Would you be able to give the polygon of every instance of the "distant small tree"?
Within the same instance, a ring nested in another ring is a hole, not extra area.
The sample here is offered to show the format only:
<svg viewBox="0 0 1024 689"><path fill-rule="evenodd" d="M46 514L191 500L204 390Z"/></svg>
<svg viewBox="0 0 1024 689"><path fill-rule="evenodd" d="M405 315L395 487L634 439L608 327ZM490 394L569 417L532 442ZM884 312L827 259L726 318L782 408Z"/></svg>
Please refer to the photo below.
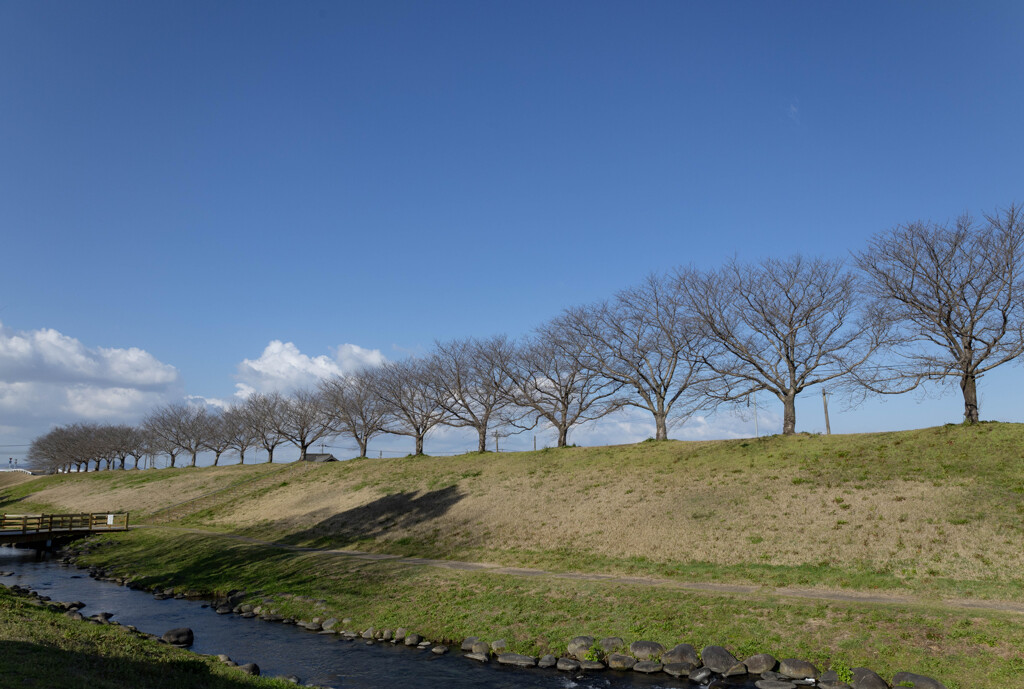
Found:
<svg viewBox="0 0 1024 689"><path fill-rule="evenodd" d="M177 455L184 451L189 451L191 447L195 447L197 452L199 445L198 440L193 441L194 434L189 432L188 425L182 422L182 418L188 416L191 412L189 406L180 403L165 405L152 410L146 417L143 423L144 428L150 437L150 447L168 455L170 460L169 467L174 468Z"/></svg>
<svg viewBox="0 0 1024 689"><path fill-rule="evenodd" d="M388 417L388 407L375 391L375 369L364 369L347 376L338 376L323 380L320 385L327 409L333 419L334 429L339 434L353 438L358 445L360 457L367 456L368 443L375 436L384 432Z"/></svg>
<svg viewBox="0 0 1024 689"><path fill-rule="evenodd" d="M386 433L414 437L416 455L424 454L424 439L429 432L445 419L445 411L434 393L428 372L423 361L418 359L408 359L395 362L387 362L377 369L370 380L375 394L384 404L387 410Z"/></svg>
<svg viewBox="0 0 1024 689"><path fill-rule="evenodd" d="M434 352L427 361L428 380L434 396L445 413L442 423L454 427L472 428L478 435L478 452L486 452L488 428L502 418L499 414L509 403L510 380L501 363L510 356L512 345L505 336L498 336L484 340L470 339L436 343Z"/></svg>
<svg viewBox="0 0 1024 689"><path fill-rule="evenodd" d="M975 423L980 417L976 382L994 368L1018 359L1024 351L1024 211L1013 205L987 216L982 224L964 214L953 225L919 222L902 225L873 238L866 249L854 255L875 302L875 311L900 333L903 344L897 350L897 363L879 368L862 378L866 386L880 392L904 392L925 381L959 384L964 399L964 422Z"/></svg>
<svg viewBox="0 0 1024 689"><path fill-rule="evenodd" d="M335 434L333 420L324 397L319 391L300 389L287 398L273 392L270 397L276 397L274 404L278 410L276 433L296 445L300 452L299 460L304 460L309 447L322 438L330 437Z"/></svg>
<svg viewBox="0 0 1024 689"><path fill-rule="evenodd" d="M273 395L257 393L248 397L239 409L241 417L258 445L267 451L268 456L267 463L273 463L275 449L286 440L277 430L280 424L280 417L283 413L283 397L277 394Z"/></svg>
<svg viewBox="0 0 1024 689"><path fill-rule="evenodd" d="M232 430L228 426L222 413L210 411L206 411L204 415L205 426L202 435L202 447L214 454L213 466L218 466L220 457L235 445L235 438L232 434Z"/></svg>
<svg viewBox="0 0 1024 689"><path fill-rule="evenodd" d="M556 322L563 337L574 342L565 346L577 356L582 367L620 386L623 393L622 404L652 413L658 441L667 439L669 426L683 422L699 410L713 407L714 399L707 394L710 372L706 363L709 342L705 329L699 325L680 297L678 282L662 275L650 275L640 285L618 292L612 300L567 310Z"/></svg>
<svg viewBox="0 0 1024 689"><path fill-rule="evenodd" d="M533 338L516 347L509 357L504 358L501 363L511 382L508 393L512 405L526 411L526 415L510 420L511 425L528 430L544 421L557 432L557 447L567 446L569 430L578 425L601 418L621 408L625 402L618 394L622 387L621 383L607 379L598 372L583 366L583 342L555 321L539 327Z"/></svg>
<svg viewBox="0 0 1024 689"><path fill-rule="evenodd" d="M223 412L221 418L225 435L228 441L228 448L238 452L240 464L245 464L245 452L256 445L258 440L258 435L247 422L244 404L233 406Z"/></svg>

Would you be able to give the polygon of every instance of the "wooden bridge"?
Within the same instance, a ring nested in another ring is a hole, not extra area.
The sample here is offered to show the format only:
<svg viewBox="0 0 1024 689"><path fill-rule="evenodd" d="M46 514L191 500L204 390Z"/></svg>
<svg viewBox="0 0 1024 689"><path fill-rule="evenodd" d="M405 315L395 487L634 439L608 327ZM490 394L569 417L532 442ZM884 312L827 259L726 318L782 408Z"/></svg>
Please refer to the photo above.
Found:
<svg viewBox="0 0 1024 689"><path fill-rule="evenodd" d="M0 544L25 545L32 547L48 547L58 540L64 541L94 533L128 530L129 513L79 513L75 514L30 515L0 514Z"/></svg>

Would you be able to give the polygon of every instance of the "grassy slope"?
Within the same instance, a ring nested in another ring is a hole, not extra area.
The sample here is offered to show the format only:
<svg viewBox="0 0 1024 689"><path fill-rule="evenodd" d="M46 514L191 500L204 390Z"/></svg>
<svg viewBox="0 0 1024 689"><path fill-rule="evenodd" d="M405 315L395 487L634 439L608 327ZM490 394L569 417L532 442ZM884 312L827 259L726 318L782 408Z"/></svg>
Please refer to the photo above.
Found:
<svg viewBox="0 0 1024 689"><path fill-rule="evenodd" d="M328 465L116 472L42 479L0 490L0 510L13 511L29 506L75 511L83 501L97 509L129 509L134 521L163 506L276 470L281 481L260 481L250 492L244 484L181 521L185 524L302 544L579 571L596 571L725 582L907 591L926 596L1024 599L1024 424L984 424L974 427L949 426L909 432L836 436L772 437L761 441L673 442L444 458L362 459Z"/></svg>
<svg viewBox="0 0 1024 689"><path fill-rule="evenodd" d="M1010 612L947 610L935 605L864 604L790 599L765 593L741 596L678 590L651 586L403 566L387 561L357 561L327 552L296 553L269 546L234 542L217 535L149 529L95 538L102 544L82 560L125 574L133 574L141 584L218 593L240 588L250 592L254 603L266 605L276 613L299 618L351 617L351 629L407 627L431 639L457 642L469 635L506 640L513 651L531 654L564 653L568 640L579 634L655 640L669 647L684 641L695 645L722 644L742 658L758 652L809 659L823 670L868 666L890 679L898 671L912 671L940 678L951 689L1002 689L1019 684L1024 668L1019 650L1024 644L1024 616Z"/></svg>
<svg viewBox="0 0 1024 689"><path fill-rule="evenodd" d="M678 579L911 592L925 599L979 597L1024 601L1024 425L984 424L976 427L949 426L912 432L697 443L673 442L447 458L363 459L335 464L292 466L249 490L243 484L184 519L181 524L306 544L577 570L650 574ZM386 562L360 565L325 554L301 554L154 529L110 539L120 545L89 557L102 565L133 562L131 571L159 583L213 591L239 588L325 599L328 613L351 616L361 625L412 625L439 639L473 634L508 638L516 650L556 650L576 633L654 638L665 643L722 643L742 654L759 650L808 657L825 665L868 665L887 675L903 669L938 676L951 687L998 688L1024 673L1018 650L1024 643L1024 618L1015 613L950 611L929 603L913 606L817 602L679 591L653 587L411 568ZM110 508L149 512L200 492L195 476L211 475L210 488L239 482L269 470L257 466L143 473L106 494ZM125 477L93 475L41 479L0 490L0 509L30 503L71 511L76 493L100 498ZM299 615L303 598L286 598L279 605Z"/></svg>
<svg viewBox="0 0 1024 689"><path fill-rule="evenodd" d="M33 606L24 598L17 597L0 587L0 683L4 686L43 689L178 689L279 689L294 686L284 681L254 678L209 659L135 635L120 627L72 621L62 614Z"/></svg>

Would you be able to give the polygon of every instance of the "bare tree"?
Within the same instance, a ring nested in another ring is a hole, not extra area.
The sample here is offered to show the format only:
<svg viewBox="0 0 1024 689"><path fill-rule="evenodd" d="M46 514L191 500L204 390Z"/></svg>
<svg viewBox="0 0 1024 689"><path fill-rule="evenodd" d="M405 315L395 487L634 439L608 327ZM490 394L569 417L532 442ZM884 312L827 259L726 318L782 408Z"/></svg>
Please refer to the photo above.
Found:
<svg viewBox="0 0 1024 689"><path fill-rule="evenodd" d="M244 464L246 451L257 444L257 434L247 422L244 405L235 405L224 411L221 416L224 433L228 441L227 447L238 452L240 460L240 464Z"/></svg>
<svg viewBox="0 0 1024 689"><path fill-rule="evenodd" d="M318 391L299 389L287 398L273 392L270 397L275 398L275 405L279 410L276 431L279 435L296 445L300 451L300 460L304 460L309 447L318 440L335 435L333 419L329 412L324 396Z"/></svg>
<svg viewBox="0 0 1024 689"><path fill-rule="evenodd" d="M282 412L281 405L284 399L279 395L271 395L259 393L249 396L239 410L248 428L252 433L258 445L268 452L268 463L274 462L274 451L285 439L277 430Z"/></svg>
<svg viewBox="0 0 1024 689"><path fill-rule="evenodd" d="M134 426L122 424L104 427L105 440L109 445L109 456L119 461L120 469L126 469L125 464L128 457L134 458L136 470L138 467L138 463L144 451L144 435L140 429Z"/></svg>
<svg viewBox="0 0 1024 689"><path fill-rule="evenodd" d="M471 428L478 433L478 452L486 452L488 427L499 418L497 414L509 403L510 379L500 363L510 356L512 345L505 336L498 336L484 340L470 339L436 343L435 350L427 364L430 383L437 401L445 412L444 425Z"/></svg>
<svg viewBox="0 0 1024 689"><path fill-rule="evenodd" d="M964 402L964 421L975 424L979 419L977 381L987 372L1024 354L1024 214L1017 205L988 214L981 225L965 214L951 226L921 222L903 225L873 238L866 249L854 256L876 301L875 308L901 332L906 344L897 350L899 364L883 369L868 384L881 392L904 391L924 381L960 384Z"/></svg>
<svg viewBox="0 0 1024 689"><path fill-rule="evenodd" d="M424 362L416 358L395 362L387 362L377 369L370 380L375 394L387 407L386 433L408 436L415 438L415 455L424 454L424 440L427 434L445 418L445 412L432 390Z"/></svg>
<svg viewBox="0 0 1024 689"><path fill-rule="evenodd" d="M713 399L705 393L709 378L705 361L709 344L704 330L697 325L680 298L677 281L652 274L639 286L621 291L610 301L569 309L557 321L558 327L566 333L565 337L578 341L577 355L583 368L619 385L631 394L623 399L623 404L649 411L654 417L657 440L666 440L669 427L684 421L697 411L713 405Z"/></svg>
<svg viewBox="0 0 1024 689"><path fill-rule="evenodd" d="M70 471L71 467L77 465L67 444L67 429L63 427L58 427L41 436L34 438L30 445L26 457L35 469L49 473L60 471Z"/></svg>
<svg viewBox="0 0 1024 689"><path fill-rule="evenodd" d="M601 374L582 365L585 343L556 321L538 328L533 338L515 349L510 357L502 360L502 365L511 382L508 395L513 405L528 412L521 419L512 419L510 423L524 429L532 429L543 420L557 431L557 447L566 447L570 428L600 418L620 408L625 402L617 395L623 384L605 378Z"/></svg>
<svg viewBox="0 0 1024 689"><path fill-rule="evenodd" d="M359 457L366 457L368 444L373 437L384 432L388 416L388 407L377 394L375 388L375 369L364 369L345 377L334 377L321 382L320 389L324 397L336 431L341 434L353 438L359 446Z"/></svg>
<svg viewBox="0 0 1024 689"><path fill-rule="evenodd" d="M169 455L171 469L175 466L176 456L184 451L192 452L194 466L195 454L199 448L199 433L193 433L184 419L190 417L195 409L184 404L177 403L162 406L150 412L144 420L144 427L151 437L152 446L160 451Z"/></svg>
<svg viewBox="0 0 1024 689"><path fill-rule="evenodd" d="M102 427L97 424L77 423L66 426L56 427L46 434L33 440L29 449L28 458L36 468L48 471L69 470L74 467L79 471L89 471L90 463L95 461L97 472L102 468L102 463L111 455L109 437L106 431L107 427Z"/></svg>
<svg viewBox="0 0 1024 689"><path fill-rule="evenodd" d="M209 430L209 413L202 407L181 403L174 403L163 406L157 413L174 445L191 455L190 467L195 467L198 453L204 448L207 434Z"/></svg>
<svg viewBox="0 0 1024 689"><path fill-rule="evenodd" d="M701 320L701 327L720 349L706 361L722 377L714 393L719 399L736 400L763 389L774 394L784 405L783 434L796 433L796 397L808 387L833 382L837 385L848 382L866 365L873 354L889 343L887 329L877 321L866 317L860 307L863 301L854 277L846 271L841 261L818 258L806 259L798 255L785 259L767 259L750 265L733 261L719 270L701 274L691 270L681 270L676 275L692 309Z"/></svg>
<svg viewBox="0 0 1024 689"><path fill-rule="evenodd" d="M204 426L202 436L202 448L214 452L214 458L212 466L218 466L220 457L235 445L235 439L225 420L223 413L206 411L204 415Z"/></svg>

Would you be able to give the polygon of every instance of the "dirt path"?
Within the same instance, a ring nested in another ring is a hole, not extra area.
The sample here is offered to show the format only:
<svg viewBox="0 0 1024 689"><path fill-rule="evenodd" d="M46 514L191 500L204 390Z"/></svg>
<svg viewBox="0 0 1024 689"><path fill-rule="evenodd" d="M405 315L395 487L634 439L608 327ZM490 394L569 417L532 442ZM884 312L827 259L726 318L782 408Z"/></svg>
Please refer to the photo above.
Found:
<svg viewBox="0 0 1024 689"><path fill-rule="evenodd" d="M783 587L779 588L762 586L700 582L688 582L650 577L632 577L592 573L570 572L566 573L519 567L510 567L489 563L421 558L357 551L292 545L237 535L196 529L161 525L160 528L223 538L251 544L274 547L294 552L321 553L367 561L386 561L402 564L468 571L483 571L521 577L545 577L557 579L614 583L742 595L776 596L834 602L853 602L878 604L935 605L952 609L969 609L990 610L1024 614L1024 603L1003 600L961 599L956 598L932 599L907 595ZM131 528L152 528L143 525Z"/></svg>

